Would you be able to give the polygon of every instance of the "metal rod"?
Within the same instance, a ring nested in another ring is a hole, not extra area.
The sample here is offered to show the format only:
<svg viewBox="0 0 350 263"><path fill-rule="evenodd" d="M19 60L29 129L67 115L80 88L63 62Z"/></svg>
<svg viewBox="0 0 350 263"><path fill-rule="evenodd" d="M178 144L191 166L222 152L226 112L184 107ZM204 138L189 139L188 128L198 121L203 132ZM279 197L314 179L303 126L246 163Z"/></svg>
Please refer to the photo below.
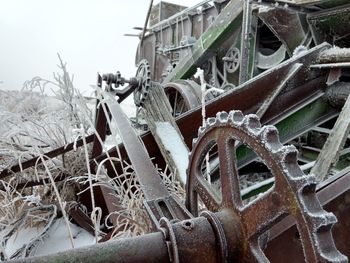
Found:
<svg viewBox="0 0 350 263"><path fill-rule="evenodd" d="M246 0L244 1L243 10L242 33L241 42L241 58L240 65L239 80L239 84L241 84L245 82L249 79L249 60L250 42L251 20L251 15L250 0Z"/></svg>
<svg viewBox="0 0 350 263"><path fill-rule="evenodd" d="M120 239L98 244L66 251L51 255L27 258L11 261L9 262L18 263L55 263L59 262L70 263L74 262L95 263L95 262L106 263L115 262L113 263L130 262L128 263L138 262L149 263L170 262L168 254L168 250L162 233L158 232L132 238Z"/></svg>
<svg viewBox="0 0 350 263"><path fill-rule="evenodd" d="M147 30L148 23L152 8L153 4L153 0L150 0L150 2L146 18L145 22L141 36L139 47L139 54L141 55L140 53L143 42L145 35L145 34Z"/></svg>

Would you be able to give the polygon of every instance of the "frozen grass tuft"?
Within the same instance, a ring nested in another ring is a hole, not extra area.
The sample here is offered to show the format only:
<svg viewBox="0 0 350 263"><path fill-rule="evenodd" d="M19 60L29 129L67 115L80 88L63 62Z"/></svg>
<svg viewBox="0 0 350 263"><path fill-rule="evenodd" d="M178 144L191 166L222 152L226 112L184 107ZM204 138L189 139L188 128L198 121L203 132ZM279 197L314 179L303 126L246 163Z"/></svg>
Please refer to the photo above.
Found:
<svg viewBox="0 0 350 263"><path fill-rule="evenodd" d="M20 171L0 181L0 236L2 240L0 247L0 259L5 260L35 255L37 245L47 237L50 228L56 219L63 217L73 248L74 245L69 214L69 209L79 206L82 210L92 221L94 230L95 242L104 237L105 233L112 232L111 239L141 235L150 231L151 225L148 216L143 207L144 197L141 189L131 165L120 158L120 154L116 157L110 157L107 153L107 158L98 164L96 171L90 170L91 146L84 141L81 147L54 158L48 158L45 153L75 141L93 133L101 140L95 129L93 117L96 100L86 100L73 85L73 77L69 75L65 64L59 56L59 73L55 73L52 80L47 80L37 77L25 83L23 89L19 92L7 91L0 91L0 167L0 171L24 161L40 155L40 161L33 167ZM106 188L116 201L118 207L117 211L105 216L95 200L94 191L90 191L92 207L91 212L79 202L82 193L97 186ZM169 191L183 201L185 194L183 187L167 169L159 172ZM112 128L112 142L114 146L120 143L117 132ZM107 163L111 164L114 170L115 177L110 177L105 167ZM44 181L39 185L26 188L22 185ZM30 239L25 240L25 231L31 231ZM115 163L122 167L122 171L118 174ZM110 127L114 127L113 123L108 119ZM104 145L105 153L108 146ZM18 242L19 239L26 242Z"/></svg>

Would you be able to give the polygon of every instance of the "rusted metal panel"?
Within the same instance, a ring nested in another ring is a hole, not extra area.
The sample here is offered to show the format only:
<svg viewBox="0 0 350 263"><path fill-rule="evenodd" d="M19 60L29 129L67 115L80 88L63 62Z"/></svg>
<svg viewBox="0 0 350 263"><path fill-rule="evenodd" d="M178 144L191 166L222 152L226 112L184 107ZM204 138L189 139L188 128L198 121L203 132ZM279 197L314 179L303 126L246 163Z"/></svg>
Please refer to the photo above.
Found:
<svg viewBox="0 0 350 263"><path fill-rule="evenodd" d="M178 146L185 150L184 154L188 154L188 150L186 146L183 141L183 139L172 114L172 109L167 98L163 89L160 85L153 85L150 91L148 99L146 101L144 106L146 110L146 117L149 128L154 137L157 142L158 146L162 153L164 158L168 162L168 167L173 174L177 177L180 182L185 183L186 170L183 169L183 164L178 164L175 158L166 147L160 136L157 132L160 124L164 124L169 125L173 128L172 131L176 137L172 138L178 142L183 144Z"/></svg>
<svg viewBox="0 0 350 263"><path fill-rule="evenodd" d="M306 6L313 6L325 8L330 8L346 4L348 3L348 0L294 0L295 3L299 5Z"/></svg>
<svg viewBox="0 0 350 263"><path fill-rule="evenodd" d="M161 2L157 4L152 7L151 15L150 16L150 24L149 22L150 27L151 27L164 20L169 18L170 17L183 10L187 8L184 6L179 5L165 2L163 1L159 1Z"/></svg>
<svg viewBox="0 0 350 263"><path fill-rule="evenodd" d="M272 8L267 11L260 12L258 16L262 20L287 48L289 55L292 55L295 48L302 44L305 37L305 35L301 21L298 13L282 7L283 8Z"/></svg>
<svg viewBox="0 0 350 263"><path fill-rule="evenodd" d="M350 23L350 5L345 5L347 6L342 6L329 10L322 11L308 15L307 19L311 26L314 38L316 43L320 43L324 41L340 47L349 47L350 41L349 31Z"/></svg>
<svg viewBox="0 0 350 263"><path fill-rule="evenodd" d="M150 160L150 158L147 153L131 126L130 122L125 115L117 102L113 97L113 96L106 92L102 92L105 102L109 107L113 118L117 124L118 133L122 140L126 149L129 158L138 177L139 181L142 186L143 191L146 199L150 200L164 197L168 196L167 190L158 174L158 172Z"/></svg>
<svg viewBox="0 0 350 263"><path fill-rule="evenodd" d="M329 44L322 44L306 52L283 63L277 67L267 71L233 90L226 93L220 97L209 102L206 106L206 112L208 117L215 116L218 111L229 111L235 109L240 110L247 114L256 112L276 88L293 65L299 63L304 64L298 72L292 80L288 82L274 102L266 112L262 121L264 124L271 123L276 124L291 114L313 101L312 98L319 97L326 88L326 77L322 71L315 70L310 72L309 66L317 60L319 53L328 48ZM187 146L191 149L192 140L195 136L198 128L202 123L201 108L197 108L178 117L176 121ZM145 133L141 137L150 157L155 157L156 162L162 167L163 159L151 133ZM113 157L116 154L113 149L109 152ZM97 158L102 160L104 156ZM120 148L123 154L123 147ZM284 111L280 111L283 107Z"/></svg>

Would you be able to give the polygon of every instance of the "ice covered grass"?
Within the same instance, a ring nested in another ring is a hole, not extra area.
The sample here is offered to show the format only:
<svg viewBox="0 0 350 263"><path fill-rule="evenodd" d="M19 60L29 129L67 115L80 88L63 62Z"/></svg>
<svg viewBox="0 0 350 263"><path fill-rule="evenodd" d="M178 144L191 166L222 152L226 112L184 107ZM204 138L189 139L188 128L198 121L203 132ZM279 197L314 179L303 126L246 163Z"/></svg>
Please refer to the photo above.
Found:
<svg viewBox="0 0 350 263"><path fill-rule="evenodd" d="M144 198L132 166L119 156L111 158L107 153L107 158L98 164L95 171L90 170L91 146L84 143L82 147L53 158L48 158L45 153L75 141L93 133L97 134L94 125L94 110L96 100L86 100L73 86L73 77L68 74L65 63L60 59L60 72L55 74L53 80L46 80L36 77L26 83L20 92L8 91L0 91L0 167L0 171L39 155L40 163L14 174L0 181L0 235L2 242L0 248L0 259L5 260L37 255L42 255L94 243L104 237L107 232L113 231L111 239L141 235L150 231L151 224L143 206ZM104 217L101 209L95 202L94 192L90 197L94 208L90 211L80 203L79 199L82 193L97 186L107 188L115 197L119 210ZM95 236L89 234L72 223L69 212L70 208L78 206L90 218L94 226ZM185 193L180 182L167 169L159 173L169 191L183 201ZM114 166L114 172L118 176L111 178L104 167L107 162L113 165L121 164L122 170L119 174ZM19 184L35 183L44 179L48 180L44 184L28 188L18 187ZM112 142L114 146L120 143L115 135ZM104 144L105 153L108 146ZM57 177L62 178L56 183Z"/></svg>
<svg viewBox="0 0 350 263"><path fill-rule="evenodd" d="M84 161L85 152L89 149L78 149L59 156L55 158L46 158L45 153L72 142L79 136L86 136L90 131L92 112L85 108L84 115L80 109L81 105L87 105L86 101L73 86L72 77L68 73L65 63L59 58L60 62L59 66L60 72L55 74L52 81L36 77L25 83L22 91L0 91L0 171L16 164L32 158L38 155L41 162L30 168L11 175L0 181L0 219L2 247L0 254L2 259L19 258L32 255L36 249L39 241L44 238L51 227L53 221L60 217L65 220L65 232L71 241L67 243L71 249L74 245L73 234L67 213L69 209L77 203L76 186L67 179L78 174L85 174L87 165ZM19 184L38 182L45 179L50 180L42 185L27 188L18 188ZM66 178L58 183L54 182L57 177ZM75 131L78 127L84 130L78 135Z"/></svg>

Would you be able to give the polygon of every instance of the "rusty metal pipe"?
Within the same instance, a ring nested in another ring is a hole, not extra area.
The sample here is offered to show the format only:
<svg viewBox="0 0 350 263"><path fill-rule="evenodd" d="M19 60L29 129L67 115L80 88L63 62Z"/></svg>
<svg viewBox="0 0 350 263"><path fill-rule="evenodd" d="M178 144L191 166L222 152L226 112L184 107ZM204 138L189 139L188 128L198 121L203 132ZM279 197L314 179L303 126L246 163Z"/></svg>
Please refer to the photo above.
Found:
<svg viewBox="0 0 350 263"><path fill-rule="evenodd" d="M176 263L183 262L201 263L206 262L216 263L217 262L225 262L220 254L224 255L228 253L226 245L220 249L217 240L219 238L215 230L215 226L204 217L193 218L175 223L171 223L167 218L162 218L160 221L162 231L132 238L120 239L103 243L99 243L95 245L66 251L50 255L21 259L9 262L24 263L55 263L59 262L70 263L76 262L93 263L97 262L101 263L108 262L118 263L125 262L131 263L138 262L147 263L172 262ZM233 224L231 214L223 214L224 222L228 224L227 233L222 232L221 239L226 240L226 236L232 238L237 237L236 233L231 233ZM222 228L219 220L218 222L219 228ZM226 253L220 253L221 250ZM232 245L232 242L227 243Z"/></svg>
<svg viewBox="0 0 350 263"><path fill-rule="evenodd" d="M21 259L9 262L24 263L56 263L61 262L67 263L76 262L93 263L98 262L102 263L104 262L108 263L112 262L117 263L127 262L129 263L138 262L149 263L170 262L167 246L162 233L158 232L136 237L116 240L115 240L97 244L96 245L70 250L51 255Z"/></svg>

